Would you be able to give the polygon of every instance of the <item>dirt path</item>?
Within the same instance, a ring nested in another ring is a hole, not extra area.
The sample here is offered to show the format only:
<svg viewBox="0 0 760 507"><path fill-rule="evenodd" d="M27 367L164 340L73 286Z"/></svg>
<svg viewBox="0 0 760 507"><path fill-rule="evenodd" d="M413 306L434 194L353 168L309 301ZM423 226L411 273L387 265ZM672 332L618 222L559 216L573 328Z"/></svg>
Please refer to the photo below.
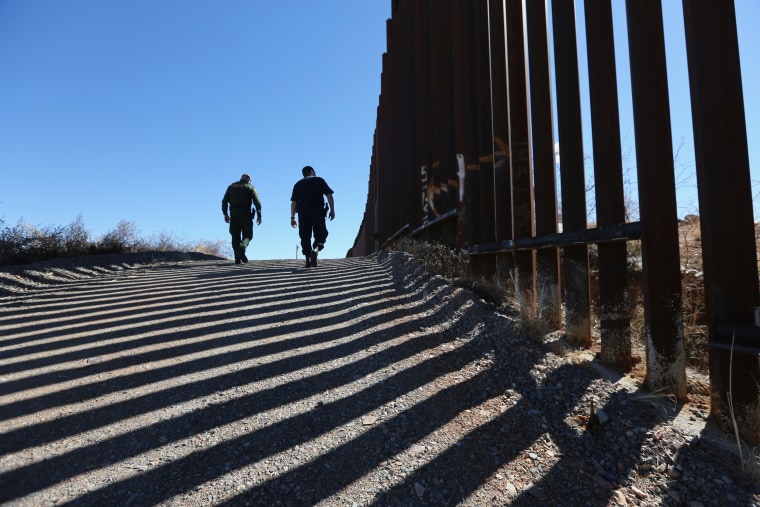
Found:
<svg viewBox="0 0 760 507"><path fill-rule="evenodd" d="M385 253L368 258L325 260L309 271L298 261L256 261L242 266L216 259L111 259L88 265L53 265L0 272L0 505L318 505L322 506L409 505L760 505L760 489L731 462L733 456L703 428L707 407L678 407L640 392L632 381L602 373L586 352L557 356L514 334L509 320L469 293L428 274L406 255Z"/></svg>

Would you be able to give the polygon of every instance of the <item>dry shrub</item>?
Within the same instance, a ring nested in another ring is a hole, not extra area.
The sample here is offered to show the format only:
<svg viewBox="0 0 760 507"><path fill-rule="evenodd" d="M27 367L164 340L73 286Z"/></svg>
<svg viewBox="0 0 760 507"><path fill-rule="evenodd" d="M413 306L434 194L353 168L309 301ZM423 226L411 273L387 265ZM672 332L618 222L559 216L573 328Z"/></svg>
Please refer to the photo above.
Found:
<svg viewBox="0 0 760 507"><path fill-rule="evenodd" d="M224 256L223 253L228 247L226 242L222 240L213 241L204 240L195 244L192 251L215 256L222 257Z"/></svg>
<svg viewBox="0 0 760 507"><path fill-rule="evenodd" d="M463 264L461 256L456 251L456 250L437 242L418 241L410 238L402 238L393 245L394 250L405 252L410 254L425 265L429 271L448 279L461 279L463 274Z"/></svg>
<svg viewBox="0 0 760 507"><path fill-rule="evenodd" d="M0 266L24 264L53 259L76 257L95 254L119 254L155 251L172 251L197 252L220 256L225 247L222 241L213 242L209 241L192 242L180 240L170 233L164 232L147 240L139 238L137 228L134 223L122 220L111 230L96 239L91 239L89 231L85 227L81 215L67 226L44 227L31 225L20 221L14 226L9 226L0 218Z"/></svg>
<svg viewBox="0 0 760 507"><path fill-rule="evenodd" d="M518 333L528 338L537 343L544 343L546 335L556 330L554 325L552 316L553 312L551 308L534 304L529 296L522 296L517 293L514 296L506 297L501 305L501 309L508 315L513 317L515 326Z"/></svg>

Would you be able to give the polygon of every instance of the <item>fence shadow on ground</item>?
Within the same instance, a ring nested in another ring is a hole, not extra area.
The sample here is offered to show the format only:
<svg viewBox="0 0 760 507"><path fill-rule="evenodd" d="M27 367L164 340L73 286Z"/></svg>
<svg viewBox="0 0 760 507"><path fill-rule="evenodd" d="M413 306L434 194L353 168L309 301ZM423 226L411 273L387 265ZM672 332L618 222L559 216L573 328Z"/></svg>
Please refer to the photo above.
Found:
<svg viewBox="0 0 760 507"><path fill-rule="evenodd" d="M70 282L9 299L0 319L0 503L26 505L69 502L74 505L230 504L307 505L351 497L354 483L372 475L373 490L362 493L377 505L415 504L454 505L487 492L500 468L541 442L553 442L559 450L555 461L537 468L532 486L516 493L515 506L551 499L551 491L598 483L599 470L577 471L587 465L578 449L604 438L567 423L583 405L588 386L599 379L591 370L580 370L571 386L555 381L569 374L560 370L544 377L535 373L547 354L511 334L503 317L483 320L482 302L410 267L407 258L382 254L374 257L323 261L318 269L306 270L293 261L254 262L242 267L213 260ZM648 428L639 428L623 445L612 440L599 460L613 465L618 476L634 468ZM612 490L596 487L589 505L609 504ZM611 414L627 401L622 394L599 404ZM652 426L659 420L652 408Z"/></svg>

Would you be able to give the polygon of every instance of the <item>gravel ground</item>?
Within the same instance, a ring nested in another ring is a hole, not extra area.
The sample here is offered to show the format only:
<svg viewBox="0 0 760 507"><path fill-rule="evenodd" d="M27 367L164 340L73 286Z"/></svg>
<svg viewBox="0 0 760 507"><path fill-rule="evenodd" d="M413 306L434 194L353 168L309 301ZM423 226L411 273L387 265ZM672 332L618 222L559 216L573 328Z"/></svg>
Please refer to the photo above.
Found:
<svg viewBox="0 0 760 507"><path fill-rule="evenodd" d="M308 271L300 261L255 261L239 267L227 260L192 254L95 258L2 269L0 281L0 504L9 506L80 505L444 506L527 505L600 506L760 506L757 468L746 462L743 472L731 438L710 428L707 401L696 394L687 406L643 391L636 376L620 376L599 366L592 352L542 347L515 333L512 321L469 292L430 274L404 253L380 253L367 258L327 259Z"/></svg>

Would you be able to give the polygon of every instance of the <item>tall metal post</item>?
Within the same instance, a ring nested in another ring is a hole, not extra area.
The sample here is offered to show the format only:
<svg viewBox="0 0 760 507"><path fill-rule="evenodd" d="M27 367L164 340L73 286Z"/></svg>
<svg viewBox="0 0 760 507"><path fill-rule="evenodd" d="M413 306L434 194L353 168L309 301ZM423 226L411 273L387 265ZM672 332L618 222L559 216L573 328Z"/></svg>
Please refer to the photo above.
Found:
<svg viewBox="0 0 760 507"><path fill-rule="evenodd" d="M548 18L545 0L526 1L527 42L528 46L533 168L535 177L535 201L536 235L540 236L557 233L557 202L554 148L552 100L549 57L548 36ZM549 320L553 327L559 328L561 321L561 294L559 288L559 252L557 248L546 248L536 251L537 293L537 306L543 317Z"/></svg>
<svg viewBox="0 0 760 507"><path fill-rule="evenodd" d="M441 193L444 133L446 126L442 124L446 111L446 105L443 99L443 47L441 43L442 35L441 19L438 15L441 11L441 3L433 1L428 4L426 34L428 50L429 88L430 106L429 112L430 116L429 126L430 132L430 163L426 179L423 183L427 183L428 220L433 220L442 213L443 199ZM428 237L432 240L438 240L438 237Z"/></svg>
<svg viewBox="0 0 760 507"><path fill-rule="evenodd" d="M414 21L412 3L406 2L398 2L393 25L393 56L394 60L392 81L394 89L393 106L393 127L390 133L393 137L392 153L388 154L392 161L395 178L394 184L397 195L394 207L400 215L396 221L394 233L416 217L418 206L418 193L416 188L415 153L415 107L414 82L409 79L415 75L415 52L409 49L413 47ZM384 212L389 207L384 206Z"/></svg>
<svg viewBox="0 0 760 507"><path fill-rule="evenodd" d="M473 29L471 35L474 39L476 74L475 118L477 123L478 141L478 166L479 194L478 192L479 223L475 224L479 229L479 243L492 243L495 239L494 153L493 144L490 53L490 33L488 19L488 2L467 2L472 10ZM476 256L471 262L478 265L478 271L484 281L495 288L496 258L492 255Z"/></svg>
<svg viewBox="0 0 760 507"><path fill-rule="evenodd" d="M662 10L660 0L626 0L631 74L641 223L646 224L642 245L645 314L647 333L647 354L648 380L653 390L668 389L681 399L686 399L685 356L683 337L683 310L675 181Z"/></svg>
<svg viewBox="0 0 760 507"><path fill-rule="evenodd" d="M415 157L415 164L413 170L416 177L416 219L412 225L416 227L427 223L431 218L427 196L427 185L432 172L432 138L431 113L432 109L431 94L430 62L431 58L429 44L429 0L421 0L413 2L414 19L413 28L413 48L415 56L414 92Z"/></svg>
<svg viewBox="0 0 760 507"><path fill-rule="evenodd" d="M528 113L527 70L526 66L524 20L522 5L522 0L506 0L507 54L509 105L510 164L512 180L514 238L529 238L535 235L533 177L530 156L530 131ZM535 308L536 302L535 275L535 254L533 249L515 252L515 267L516 291L519 291L521 300Z"/></svg>
<svg viewBox="0 0 760 507"><path fill-rule="evenodd" d="M625 213L616 72L611 0L585 0L586 33L589 74L589 90L592 128L597 222L599 226L620 224L625 222ZM625 242L598 244L599 313L601 342L601 357L604 362L617 366L626 372L632 365L629 310L627 298L627 255Z"/></svg>
<svg viewBox="0 0 760 507"><path fill-rule="evenodd" d="M440 70L437 78L440 82L441 91L442 113L440 120L442 128L440 141L441 153L440 158L442 171L440 185L440 214L458 209L458 193L459 189L458 172L458 166L455 147L454 130L454 74L462 70L453 66L454 57L453 52L451 6L450 1L436 3L436 15L440 22L438 33L438 38L440 61ZM441 236L447 245L455 244L457 236L456 221L451 221L446 224Z"/></svg>
<svg viewBox="0 0 760 507"><path fill-rule="evenodd" d="M490 73L491 77L490 90L492 105L492 141L494 173L494 188L495 240L501 241L514 239L513 222L513 208L514 210L511 159L513 154L510 144L508 78L507 61L507 44L505 28L505 9L504 0L488 0L488 7L490 42ZM514 255L510 253L495 256L497 291L511 293L514 289Z"/></svg>
<svg viewBox="0 0 760 507"><path fill-rule="evenodd" d="M474 197L479 190L478 172L479 174L477 132L474 113L475 109L475 95L476 67L474 63L474 38L471 34L472 30L470 1L465 0L452 0L451 6L452 28L452 80L454 100L453 107L453 120L455 151L457 159L458 196L457 245L462 252L466 252L470 246L477 243L478 216L477 201ZM470 273L475 279L480 274L471 262Z"/></svg>
<svg viewBox="0 0 760 507"><path fill-rule="evenodd" d="M552 10L555 60L555 77L557 84L557 112L560 159L561 203L563 231L567 232L587 229L582 127L574 0L552 1ZM565 324L567 333L575 342L585 345L591 344L588 246L583 245L565 247L563 253L562 275L564 284Z"/></svg>
<svg viewBox="0 0 760 507"><path fill-rule="evenodd" d="M729 0L722 2L704 2L700 0L683 0L689 73L701 226L706 311L709 339L716 346L710 349L710 371L712 394L712 413L724 423L728 423L729 405L733 408L740 431L745 438L756 445L760 443L760 426L758 420L760 365L757 358L760 341L754 322L754 310L759 305L757 256L755 244L749 160L734 4Z"/></svg>
<svg viewBox="0 0 760 507"><path fill-rule="evenodd" d="M379 99L377 129L377 159L378 163L377 178L376 215L377 227L376 229L380 245L393 233L392 228L393 218L387 213L380 213L380 203L384 202L389 190L389 181L394 177L386 161L386 156L389 152L390 123L392 118L389 111L389 63L390 57L387 51L383 56L383 69L381 73L381 93Z"/></svg>

